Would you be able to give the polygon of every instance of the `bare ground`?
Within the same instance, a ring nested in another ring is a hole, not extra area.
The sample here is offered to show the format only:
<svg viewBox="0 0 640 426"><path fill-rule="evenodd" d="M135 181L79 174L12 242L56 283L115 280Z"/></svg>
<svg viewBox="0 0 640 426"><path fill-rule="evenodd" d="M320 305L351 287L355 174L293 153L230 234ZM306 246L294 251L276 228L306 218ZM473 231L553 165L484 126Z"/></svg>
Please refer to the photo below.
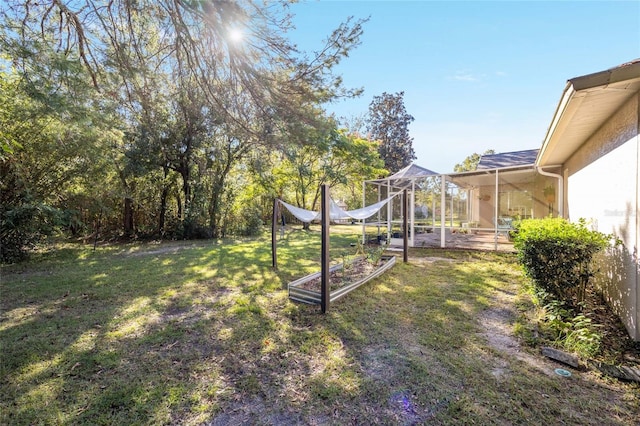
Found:
<svg viewBox="0 0 640 426"><path fill-rule="evenodd" d="M502 291L498 290L494 294L491 307L483 311L479 319L480 323L484 329L483 336L492 348L496 350L498 355L494 360L495 364L492 369L492 374L497 378L510 374L510 364L516 360L523 362L533 369L548 375L553 375L557 364L540 356L529 353L521 346L519 341L513 334L513 325L516 315L514 310L516 295L515 287Z"/></svg>

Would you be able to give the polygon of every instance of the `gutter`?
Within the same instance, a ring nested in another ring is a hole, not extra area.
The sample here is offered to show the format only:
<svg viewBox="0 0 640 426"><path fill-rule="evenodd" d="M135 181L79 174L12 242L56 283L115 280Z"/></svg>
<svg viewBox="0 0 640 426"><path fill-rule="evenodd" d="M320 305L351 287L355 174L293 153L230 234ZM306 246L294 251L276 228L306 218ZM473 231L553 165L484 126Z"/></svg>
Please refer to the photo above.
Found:
<svg viewBox="0 0 640 426"><path fill-rule="evenodd" d="M564 190L563 177L562 175L545 171L541 166L536 166L535 168L538 173L544 176L553 177L558 179L558 217L564 217ZM544 166L547 167L562 167L559 165L552 165L550 166Z"/></svg>
<svg viewBox="0 0 640 426"><path fill-rule="evenodd" d="M572 118L575 108L569 117L568 112L568 107L577 93L571 81L568 81L566 85L560 100L553 115L552 120L547 130L542 146L539 151L535 164L543 163L544 157L547 156L547 149L551 143L551 139L558 133L563 132L567 122ZM560 127L561 121L563 121L561 129Z"/></svg>

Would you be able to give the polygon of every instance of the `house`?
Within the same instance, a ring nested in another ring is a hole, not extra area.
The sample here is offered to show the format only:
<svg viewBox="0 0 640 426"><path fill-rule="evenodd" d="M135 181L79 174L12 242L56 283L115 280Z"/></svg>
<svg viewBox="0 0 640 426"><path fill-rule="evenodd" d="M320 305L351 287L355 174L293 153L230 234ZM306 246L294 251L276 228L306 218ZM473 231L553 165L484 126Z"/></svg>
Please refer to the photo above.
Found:
<svg viewBox="0 0 640 426"><path fill-rule="evenodd" d="M565 217L572 221L586 219L592 228L601 232L614 234L623 244L607 251L600 260L601 266L596 282L604 297L625 325L632 339L640 342L640 194L640 58L609 70L570 79L567 83L540 149L488 155L482 156L476 171L441 174L413 165L386 179L364 182L363 206L406 190L409 198L409 246L465 247L487 247L487 236L491 237L493 248L497 250L505 238L512 220L520 218L542 218L550 215ZM396 197L372 222L363 224L363 235L367 225L375 227L378 234L384 231L390 236L395 234L401 223L400 197ZM432 212L425 218L424 211Z"/></svg>
<svg viewBox="0 0 640 426"><path fill-rule="evenodd" d="M539 218L560 213L555 195L557 185L557 177L553 174L541 174L535 164L538 153L537 149L486 155L482 155L475 171L447 174L447 180L460 187L467 188L470 194L469 211L470 222L474 224L472 228L490 230L496 227L500 230L508 229L513 220L532 218ZM553 198L548 197L553 194Z"/></svg>
<svg viewBox="0 0 640 426"><path fill-rule="evenodd" d="M536 159L536 166L541 170L552 169L559 170L560 191L567 196L561 196L563 216L573 221L584 218L598 231L613 234L622 241L623 245L608 251L601 260L601 270L596 280L606 300L621 319L633 339L640 342L640 263L639 259L640 221L639 209L640 177L640 144L639 140L640 118L640 58L612 69L570 79L567 83Z"/></svg>

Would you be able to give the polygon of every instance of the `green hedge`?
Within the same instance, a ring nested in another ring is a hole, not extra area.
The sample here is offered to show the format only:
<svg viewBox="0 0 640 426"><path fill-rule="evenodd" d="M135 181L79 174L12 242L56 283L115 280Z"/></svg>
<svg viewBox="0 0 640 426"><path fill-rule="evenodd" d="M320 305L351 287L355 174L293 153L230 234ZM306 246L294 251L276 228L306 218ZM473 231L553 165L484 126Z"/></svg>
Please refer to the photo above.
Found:
<svg viewBox="0 0 640 426"><path fill-rule="evenodd" d="M518 252L518 258L528 276L532 279L539 294L546 295L564 301L573 306L578 306L583 300L586 287L590 279L595 272L592 262L593 255L607 246L612 237L596 231L592 231L587 228L584 219L575 224L561 218L545 218L524 220L518 224L517 230L514 234L514 246Z"/></svg>

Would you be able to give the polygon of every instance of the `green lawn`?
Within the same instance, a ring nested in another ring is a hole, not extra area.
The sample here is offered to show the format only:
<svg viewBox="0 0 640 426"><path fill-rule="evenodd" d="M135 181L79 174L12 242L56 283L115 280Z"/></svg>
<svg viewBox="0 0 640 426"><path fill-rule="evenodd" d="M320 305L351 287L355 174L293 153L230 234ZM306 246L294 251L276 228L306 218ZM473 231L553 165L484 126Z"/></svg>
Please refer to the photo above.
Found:
<svg viewBox="0 0 640 426"><path fill-rule="evenodd" d="M9 424L399 424L560 424L627 425L640 423L638 386L605 380L590 372L576 372L568 379L539 370L522 359L501 351L488 341L482 319L502 295L518 293L523 278L513 255L459 251L411 250L409 264L399 263L390 271L332 305L329 314L321 315L318 307L296 304L287 299L286 282L319 269L319 232L290 231L279 244L279 272L271 271L270 238L243 241L195 242L100 247L94 253L89 246L68 246L39 256L30 263L2 267L0 333L1 357L0 384L0 424ZM348 244L355 241L351 227L337 227L332 235L332 257L353 251Z"/></svg>

